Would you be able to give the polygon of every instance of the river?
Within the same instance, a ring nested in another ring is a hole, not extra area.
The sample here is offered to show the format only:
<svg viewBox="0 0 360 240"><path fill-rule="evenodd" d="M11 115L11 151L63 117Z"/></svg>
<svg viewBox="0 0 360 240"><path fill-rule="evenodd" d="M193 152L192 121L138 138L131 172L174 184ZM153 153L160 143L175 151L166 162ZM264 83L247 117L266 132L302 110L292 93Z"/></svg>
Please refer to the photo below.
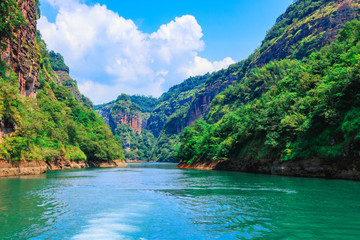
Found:
<svg viewBox="0 0 360 240"><path fill-rule="evenodd" d="M222 239L226 240L237 239L360 239L360 183L349 181L282 177L231 172L201 171L176 169L174 164L141 163L131 164L126 168L114 169L93 169L66 171L54 171L43 175L0 179L0 239L137 239L141 240L150 239Z"/></svg>

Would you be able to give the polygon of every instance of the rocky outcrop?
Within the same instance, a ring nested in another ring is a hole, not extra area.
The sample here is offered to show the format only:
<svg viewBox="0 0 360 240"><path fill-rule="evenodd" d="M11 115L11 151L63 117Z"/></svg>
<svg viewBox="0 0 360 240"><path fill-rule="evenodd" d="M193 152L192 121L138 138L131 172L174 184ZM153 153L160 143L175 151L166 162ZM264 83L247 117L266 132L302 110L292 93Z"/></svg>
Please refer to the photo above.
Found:
<svg viewBox="0 0 360 240"><path fill-rule="evenodd" d="M300 177L326 178L331 179L343 179L360 181L360 159L329 160L314 158L315 159L286 161L250 160L252 161L239 160L196 162L191 164L181 163L177 166L178 168L204 170L220 170L237 171L251 173L267 174L287 176Z"/></svg>
<svg viewBox="0 0 360 240"><path fill-rule="evenodd" d="M216 167L221 161L211 161L207 162L196 162L191 164L183 163L179 163L177 166L177 168L187 169L204 170L214 170Z"/></svg>
<svg viewBox="0 0 360 240"><path fill-rule="evenodd" d="M126 124L130 126L133 130L138 132L140 134L143 127L143 119L140 113L133 113L133 114L124 112L126 113L119 113L113 118L111 118L113 122L113 123L116 127L115 128L121 124Z"/></svg>
<svg viewBox="0 0 360 240"><path fill-rule="evenodd" d="M115 102L111 102L111 103L103 105L100 106L102 107L95 106L95 110L97 113L99 115L104 119L105 123L111 127L110 124L110 120L111 108L113 107L114 103ZM114 132L114 129L111 130Z"/></svg>
<svg viewBox="0 0 360 240"><path fill-rule="evenodd" d="M25 161L20 161L22 162L16 161L15 162L9 161L11 162L0 160L0 177L18 176L21 175L35 175L44 173L49 169L49 165L44 162L39 162L33 161L29 162Z"/></svg>
<svg viewBox="0 0 360 240"><path fill-rule="evenodd" d="M204 89L197 94L195 99L191 104L190 108L185 118L177 120L173 125L175 125L176 132L170 132L173 134L177 134L183 131L185 127L193 125L196 120L206 118L209 111L210 104L215 97L217 95L230 85L250 73L251 69L262 66L274 60L280 60L288 57L300 59L309 55L314 51L319 49L331 43L335 38L346 22L357 19L360 13L360 7L359 0L339 0L337 1L330 1L327 5L297 21L289 25L285 32L277 39L272 39L270 46L263 46L239 66L230 67L229 69L213 74L206 84Z"/></svg>
<svg viewBox="0 0 360 240"><path fill-rule="evenodd" d="M108 117L110 126L115 134L115 129L119 127L120 125L124 124L128 125L131 129L140 134L142 130L146 127L146 122L148 118L148 114L142 112L140 107L136 104L132 102L130 96L125 94L121 94L118 98L113 104L109 104L109 106L105 106L101 111L101 115L106 119ZM110 105L111 107L109 111Z"/></svg>
<svg viewBox="0 0 360 240"><path fill-rule="evenodd" d="M269 47L263 52L259 56L252 64L252 67L256 66L260 67L274 60L280 60L289 56L294 52L298 51L293 57L301 59L310 53L307 51L300 51L305 49L307 50L311 49L318 50L334 41L339 32L343 27L345 23L359 18L360 9L359 0L338 0L336 1L330 1L326 6L319 9L312 14L292 24L278 39L274 39Z"/></svg>
<svg viewBox="0 0 360 240"><path fill-rule="evenodd" d="M9 41L8 42L7 50L1 54L1 59L8 64L9 64L18 77L20 94L23 96L36 98L39 85L39 67L37 50L36 45L36 26L37 12L34 0L17 0L18 3L27 23L18 30L14 39Z"/></svg>
<svg viewBox="0 0 360 240"><path fill-rule="evenodd" d="M111 160L113 161L103 162L89 162L89 164L91 167L102 168L116 168L125 167L127 166L126 162L119 160Z"/></svg>
<svg viewBox="0 0 360 240"><path fill-rule="evenodd" d="M36 175L45 173L48 171L59 170L76 169L80 169L92 167L100 168L123 167L128 166L125 162L120 160L116 160L105 162L99 162L73 161L63 160L58 160L53 162L35 161L10 161L0 160L0 177L18 176L25 175Z"/></svg>
<svg viewBox="0 0 360 240"><path fill-rule="evenodd" d="M81 95L77 85L76 81L72 79L68 73L64 71L60 70L56 71L56 73L59 78L60 83L64 86L73 94L75 98L78 102L82 102L81 97Z"/></svg>
<svg viewBox="0 0 360 240"><path fill-rule="evenodd" d="M14 132L15 126L14 122L8 120L8 119L4 119L0 121L0 142L1 144L1 140L7 135L13 132Z"/></svg>
<svg viewBox="0 0 360 240"><path fill-rule="evenodd" d="M188 126L192 126L196 120L204 118L207 114L209 110L210 105L213 99L221 92L239 78L235 74L231 74L226 77L224 81L217 81L213 84L206 86L204 90L199 92L194 100L190 106L189 110L185 118L177 122L176 130L175 134L179 134Z"/></svg>

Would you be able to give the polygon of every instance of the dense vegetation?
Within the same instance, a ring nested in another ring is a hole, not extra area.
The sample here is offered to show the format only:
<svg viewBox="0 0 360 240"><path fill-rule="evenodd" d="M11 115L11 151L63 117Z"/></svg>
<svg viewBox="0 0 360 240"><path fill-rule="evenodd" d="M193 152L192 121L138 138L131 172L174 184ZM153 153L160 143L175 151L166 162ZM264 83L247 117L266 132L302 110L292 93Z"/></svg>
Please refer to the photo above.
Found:
<svg viewBox="0 0 360 240"><path fill-rule="evenodd" d="M124 159L121 144L112 134L111 130L95 112L85 107L75 99L73 94L67 90L67 88L57 81L58 77L51 66L49 53L46 48L46 44L38 36L37 41L37 45L40 61L40 86L38 90L38 97L35 99L22 97L19 93L18 84L18 80L10 68L3 64L1 65L0 86L0 119L5 128L8 133L1 141L0 148L0 159L16 160L53 161L59 159L99 161L105 161L115 159Z"/></svg>
<svg viewBox="0 0 360 240"><path fill-rule="evenodd" d="M184 135L186 140L193 141L188 143L190 149L193 148L206 153L206 157L198 154L181 156L184 149L184 141L178 158L185 161L187 157L194 159L230 158L231 153L235 153L240 146L233 146L234 139L227 139L228 132L220 127L223 123L234 124L233 118L243 121L240 108L253 103L265 94L269 94L273 87L290 74L294 67L305 63L311 54L334 41L338 32L342 29L345 22L355 19L360 15L360 5L358 1L303 0L297 0L278 18L275 24L268 32L260 47L246 59L230 66L226 69L202 76L189 78L182 83L175 86L161 96L155 108L151 111L146 127L154 136L156 140L152 150L151 159L161 161L174 161L175 153L180 149L180 141L179 134L185 127L193 124L195 119L201 119L194 128L188 128ZM197 134L211 130L215 130L209 134L209 140L204 135L203 141ZM212 145L213 148L205 149L196 145L196 141L205 146ZM229 127L232 131L236 131L236 126ZM276 138L275 134L271 139L269 134L267 141ZM232 146L228 150L226 146ZM218 128L219 132L214 131Z"/></svg>
<svg viewBox="0 0 360 240"><path fill-rule="evenodd" d="M117 138L121 140L125 153L125 158L129 160L151 160L151 154L155 139L151 132L143 128L149 117L150 113L158 102L156 98L137 95L130 96L122 93L116 100L109 103L96 106L95 107L96 112L104 118L106 122L110 125L113 132Z"/></svg>
<svg viewBox="0 0 360 240"><path fill-rule="evenodd" d="M147 129L153 132L154 136L157 137L159 136L165 124L170 116L177 112L183 112L187 110L196 93L204 86L205 81L209 78L210 74L207 74L203 76L191 77L180 84L176 85L172 87L165 93L160 97L159 102L156 106L151 113L148 123Z"/></svg>
<svg viewBox="0 0 360 240"><path fill-rule="evenodd" d="M50 64L53 70L56 71L60 71L58 70L64 71L68 73L69 73L69 67L65 64L63 56L59 53L55 53L54 51L50 51L49 53L50 59Z"/></svg>
<svg viewBox="0 0 360 240"><path fill-rule="evenodd" d="M20 10L16 0L2 0L0 4L0 50L3 50L7 46L6 41L7 39L11 39L14 37L13 33L23 24L25 23L25 19Z"/></svg>
<svg viewBox="0 0 360 240"><path fill-rule="evenodd" d="M290 160L307 159L315 157L329 159L352 158L356 157L360 148L360 117L359 113L360 99L360 67L359 63L360 49L360 21L353 21L346 24L344 29L340 33L337 40L332 45L312 54L309 58L301 61L297 60L286 60L270 63L260 69L253 70L251 75L241 83L229 88L215 99L213 112L222 111L222 114L211 114L221 119L214 119L212 125L202 120L196 122L195 126L186 128L182 135L182 141L178 156L180 160L190 163L196 160L231 159L280 159L284 161Z"/></svg>
<svg viewBox="0 0 360 240"><path fill-rule="evenodd" d="M151 159L158 161L176 161L175 154L179 147L180 138L179 137L177 127L174 122L183 120L189 110L190 105L196 96L196 94L204 85L205 81L209 78L210 74L206 74L202 76L190 77L182 83L174 86L161 96L159 100L159 103L152 112L148 121L147 127L157 138L153 147L152 152Z"/></svg>
<svg viewBox="0 0 360 240"><path fill-rule="evenodd" d="M153 110L159 102L159 99L151 96L137 95L131 95L130 98L131 102L138 105L140 108L141 112L145 113L149 113L153 111Z"/></svg>
<svg viewBox="0 0 360 240"><path fill-rule="evenodd" d="M194 98L197 91L203 87L210 74L203 75L205 76L192 77L186 80L182 83L171 88L158 99L151 97L140 96L138 95L129 96L125 94L120 95L117 100L109 103L95 106L95 110L112 126L113 131L121 140L124 148L126 149L125 154L126 159L165 161L175 161L174 157L179 145L179 137L172 123L174 119L184 116L188 110L190 103ZM129 123L118 124L115 122L124 117L124 114L128 114L128 116L138 116L143 122L147 122L142 127L141 134L130 127ZM104 112L109 114L101 114Z"/></svg>
<svg viewBox="0 0 360 240"><path fill-rule="evenodd" d="M144 129L140 133L134 130L127 124L121 124L115 129L115 133L118 138L122 140L123 146L126 150L124 154L125 154L125 159L132 160L151 160L151 152L154 145L155 139L153 135L150 131Z"/></svg>

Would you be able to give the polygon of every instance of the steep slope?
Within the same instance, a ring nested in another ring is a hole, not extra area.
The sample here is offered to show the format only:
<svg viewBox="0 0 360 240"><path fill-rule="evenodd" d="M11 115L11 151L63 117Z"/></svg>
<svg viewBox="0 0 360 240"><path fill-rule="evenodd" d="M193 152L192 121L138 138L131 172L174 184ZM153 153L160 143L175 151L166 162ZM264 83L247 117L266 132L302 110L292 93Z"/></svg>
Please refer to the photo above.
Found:
<svg viewBox="0 0 360 240"><path fill-rule="evenodd" d="M1 24L2 33L0 41L4 49L1 49L1 59L5 65L11 66L19 81L20 94L24 96L36 98L37 93L37 89L39 85L39 66L36 45L36 32L37 8L34 0L18 0L16 1L13 0L1 3L1 14L3 18ZM7 25L9 22L14 24Z"/></svg>
<svg viewBox="0 0 360 240"><path fill-rule="evenodd" d="M360 44L360 22L355 20L345 25L336 42L318 52L313 53L309 58L298 61L283 60L279 62L273 62L256 71L242 83L227 90L219 97L218 105L221 99L234 98L228 112L217 122L211 125L203 121L196 122L195 126L185 130L182 139L182 143L178 156L183 161L179 167L196 167L200 166L218 169L227 169L254 172L300 176L340 178L360 180L360 165L359 155L360 149L359 106L360 100L359 95L360 85L359 64Z"/></svg>
<svg viewBox="0 0 360 240"><path fill-rule="evenodd" d="M123 147L125 151L125 158L129 160L150 160L152 148L154 144L155 139L152 133L146 129L150 113L154 108L158 102L158 99L150 97L136 95L130 96L122 93L116 100L106 104L95 106L96 112L103 117L112 130L115 135L121 139Z"/></svg>
<svg viewBox="0 0 360 240"><path fill-rule="evenodd" d="M183 116L187 112L191 102L194 100L196 94L204 85L210 74L203 75L205 76L192 77L186 80L182 83L171 88L158 99L136 95L130 96L123 94L115 101L105 104L95 106L96 112L103 117L106 123L111 126L114 133L122 139L123 147L127 150L125 154L126 158L131 160L135 159L157 161L176 161L174 155L178 147L179 141L178 133L183 130L173 125L173 120Z"/></svg>
<svg viewBox="0 0 360 240"><path fill-rule="evenodd" d="M191 103L196 97L197 92L204 87L205 81L209 78L210 74L207 74L203 76L192 77L186 80L182 83L170 88L168 92L164 93L160 98L160 102L151 114L147 128L154 133L157 138L152 150L151 160L166 162L172 162L176 161L175 154L179 146L179 134L183 129L182 120L188 111Z"/></svg>
<svg viewBox="0 0 360 240"><path fill-rule="evenodd" d="M69 72L69 67L65 64L64 59L60 53L55 53L54 51L50 51L49 54L48 53L51 68L54 70L55 74L52 75L52 80L56 82L56 83L64 86L68 89L67 90L71 92L77 101L81 103L86 107L91 110L95 109L90 99L87 98L87 97L80 93L76 81L70 77Z"/></svg>
<svg viewBox="0 0 360 240"><path fill-rule="evenodd" d="M218 104L223 96L220 96L210 109L210 106L214 98L230 86L239 82L244 82L246 78L253 74L253 69L264 65L274 60L280 60L284 58L295 59L301 59L310 55L311 53L332 42L345 23L359 17L360 6L358 0L354 1L337 1L319 0L315 1L303 0L298 0L288 8L286 12L278 18L275 25L268 33L262 44L248 59L232 65L227 69L221 70L212 74L206 75L200 79L205 80L201 87L191 89L191 99L178 111L169 111L165 121L163 121L164 125L159 124L156 134L160 134L154 149L153 159L164 161L174 161L174 154L179 146L179 134L188 126L192 126L197 119L205 119L210 123L214 123L220 119L223 114L231 109L228 104ZM267 88L276 81L267 80ZM237 98L225 97L226 101L231 101ZM258 82L252 90L254 90L262 84ZM257 98L265 91L257 93Z"/></svg>
<svg viewBox="0 0 360 240"><path fill-rule="evenodd" d="M277 20L274 26L267 34L260 47L246 59L218 72L188 79L183 83L171 89L160 98L160 102L151 114L146 126L157 139L153 148L152 159L160 161L175 161L174 155L179 146L179 135L186 127L194 125L196 120L202 119L211 124L218 122L227 113L250 101L260 97L265 93L286 74L286 68L291 62L282 62L276 65L276 61L287 59L299 60L309 57L311 53L318 50L332 42L343 27L345 23L358 18L360 10L359 0L339 0L335 1L325 0L296 0ZM266 65L265 69L259 71L258 68ZM275 61L271 66L266 64ZM249 81L249 85L242 84Z"/></svg>
<svg viewBox="0 0 360 240"><path fill-rule="evenodd" d="M112 134L109 128L95 112L83 106L62 83L58 75L51 67L49 53L39 34L36 36L36 2L32 0L15 1L11 0L1 3L2 11L11 16L18 16L20 24L12 24L10 28L5 28L1 25L1 30L6 29L15 33L2 34L0 39L3 47L1 51L0 96L0 115L1 123L0 146L0 161L7 160L10 165L18 166L22 165L31 167L35 167L41 171L48 168L60 168L71 167L71 161L82 161L82 166L89 165L99 166L104 162L112 160L123 160L123 154L121 145ZM39 161L38 165L21 163L21 161ZM18 170L14 173L25 174L32 172ZM74 88L78 89L75 82Z"/></svg>
<svg viewBox="0 0 360 240"><path fill-rule="evenodd" d="M186 117L185 126L191 126L195 120L205 118L210 110L210 104L217 94L221 92L230 85L237 82L242 81L244 77L249 75L254 68L263 66L271 61L285 59L301 59L308 56L314 51L318 50L332 42L345 23L358 18L360 11L360 0L339 0L335 1L327 0L297 0L277 19L276 23L267 34L261 46L247 59L241 62L231 66L227 69L213 74L206 83L204 89L198 93L196 98L192 103L189 111Z"/></svg>

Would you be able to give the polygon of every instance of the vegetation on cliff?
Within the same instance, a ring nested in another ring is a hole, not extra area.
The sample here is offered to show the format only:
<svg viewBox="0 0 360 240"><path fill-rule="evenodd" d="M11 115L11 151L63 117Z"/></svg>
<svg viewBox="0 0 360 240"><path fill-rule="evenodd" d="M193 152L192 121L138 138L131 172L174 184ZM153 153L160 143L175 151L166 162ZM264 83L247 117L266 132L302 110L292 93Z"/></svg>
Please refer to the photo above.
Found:
<svg viewBox="0 0 360 240"><path fill-rule="evenodd" d="M178 126L173 125L174 119L181 118L186 114L191 102L195 97L197 91L203 87L206 80L211 74L207 74L203 76L193 77L186 80L182 83L171 88L158 99L157 98L134 95L130 96L123 94L118 97L117 100L106 104L95 106L96 111L103 117L112 128L113 131L121 140L125 150L125 159L131 159L159 161L176 161L174 157L179 145L179 138L178 134L181 130L176 127ZM134 129L134 119L136 122L141 121L141 129Z"/></svg>
<svg viewBox="0 0 360 240"><path fill-rule="evenodd" d="M14 32L19 29L19 27L23 24L25 24L25 19L21 12L16 0L2 0L0 4L0 50L4 50L7 45L6 41L13 38L14 36Z"/></svg>
<svg viewBox="0 0 360 240"><path fill-rule="evenodd" d="M159 98L159 102L150 115L144 128L150 131L156 139L152 150L151 159L161 161L175 161L174 157L180 146L179 134L183 131L185 127L194 125L196 120L201 120L192 128L188 128L183 135L184 140L179 155L180 160L202 158L200 153L194 155L183 152L185 143L189 144L189 149L193 148L208 154L210 159L215 158L229 158L233 150L233 139L227 139L227 134L237 130L235 122L241 117L237 111L245 105L252 103L270 91L279 81L288 76L294 67L304 63L313 52L317 51L333 42L345 23L358 18L360 11L360 5L358 0L339 0L335 1L323 0L297 0L278 18L275 24L268 32L260 47L253 52L247 59L232 65L228 68L213 73L187 79L183 83L173 87ZM224 122L234 125L229 132L219 126ZM199 147L195 143L214 147L210 150ZM215 130L210 133L201 140L200 135L211 130ZM221 141L225 139L229 142ZM219 132L215 131L217 127Z"/></svg>
<svg viewBox="0 0 360 240"><path fill-rule="evenodd" d="M160 127L162 131L158 140L160 148L155 147L154 153L162 151L172 153L162 155L167 157L171 156L179 145L178 134L187 126L193 125L195 120L201 119L211 124L215 123L220 120L223 115L231 110L228 105L221 103L221 94L213 103L212 100L228 87L243 82L254 74L254 69L275 60L290 59L296 59L300 60L308 56L313 52L331 43L345 23L359 17L360 8L359 1L298 0L288 7L286 12L278 18L273 28L270 29L260 47L253 52L247 59L235 64L231 65L228 69L224 69L209 75L204 79L204 84L199 88L193 88L194 97L192 97L189 106L184 107L166 119L166 124ZM262 76L258 73L259 82L254 84L247 92L255 91L255 97L261 95L279 79L265 79L269 76ZM272 65L267 67L275 69L268 71L283 71L283 66ZM266 81L264 88L260 91L257 87L262 81ZM227 95L225 101L232 101ZM286 61L279 64L284 65L288 64ZM171 146L165 145L171 141Z"/></svg>
<svg viewBox="0 0 360 240"><path fill-rule="evenodd" d="M59 81L59 77L51 67L50 56L45 44L38 35L37 44L40 68L39 79L40 83L37 98L28 98L22 97L19 93L18 80L11 68L4 63L1 64L0 81L0 108L1 132L5 135L0 141L0 159L15 160L50 161L54 161L60 159L75 160L106 161L116 159L124 159L122 148L120 143L112 134L111 130L97 114L77 101L72 93Z"/></svg>
<svg viewBox="0 0 360 240"><path fill-rule="evenodd" d="M150 130L157 138L153 147L151 157L152 160L164 162L172 162L176 161L175 154L179 147L179 134L185 126L185 120L186 115L189 111L190 104L195 98L198 91L204 87L205 81L209 78L210 74L206 74L206 75L189 78L182 83L174 86L161 96L159 100L160 102L151 114L146 128Z"/></svg>
<svg viewBox="0 0 360 240"><path fill-rule="evenodd" d="M253 70L251 75L238 84L229 88L223 93L217 96L214 103L218 112L221 107L225 109L220 120L212 124L201 120L196 122L195 126L186 128L182 135L181 147L177 155L180 160L189 163L196 160L231 159L253 160L262 159L280 159L284 161L301 159L322 158L331 160L350 159L358 158L360 147L359 105L360 101L360 67L359 63L360 49L360 22L355 20L346 24L334 43L318 52L311 54L309 58L301 60L285 60L272 62L259 69Z"/></svg>
<svg viewBox="0 0 360 240"><path fill-rule="evenodd" d="M151 160L151 154L155 139L152 133L144 128L151 112L158 102L156 98L137 95L130 96L122 93L116 100L109 103L96 106L95 107L96 112L104 118L111 128L116 137L121 140L123 148L125 151L125 158L129 160Z"/></svg>
<svg viewBox="0 0 360 240"><path fill-rule="evenodd" d="M50 51L49 54L50 60L50 64L53 70L56 71L63 71L69 73L69 67L65 64L63 56L59 53L55 53L54 51Z"/></svg>

